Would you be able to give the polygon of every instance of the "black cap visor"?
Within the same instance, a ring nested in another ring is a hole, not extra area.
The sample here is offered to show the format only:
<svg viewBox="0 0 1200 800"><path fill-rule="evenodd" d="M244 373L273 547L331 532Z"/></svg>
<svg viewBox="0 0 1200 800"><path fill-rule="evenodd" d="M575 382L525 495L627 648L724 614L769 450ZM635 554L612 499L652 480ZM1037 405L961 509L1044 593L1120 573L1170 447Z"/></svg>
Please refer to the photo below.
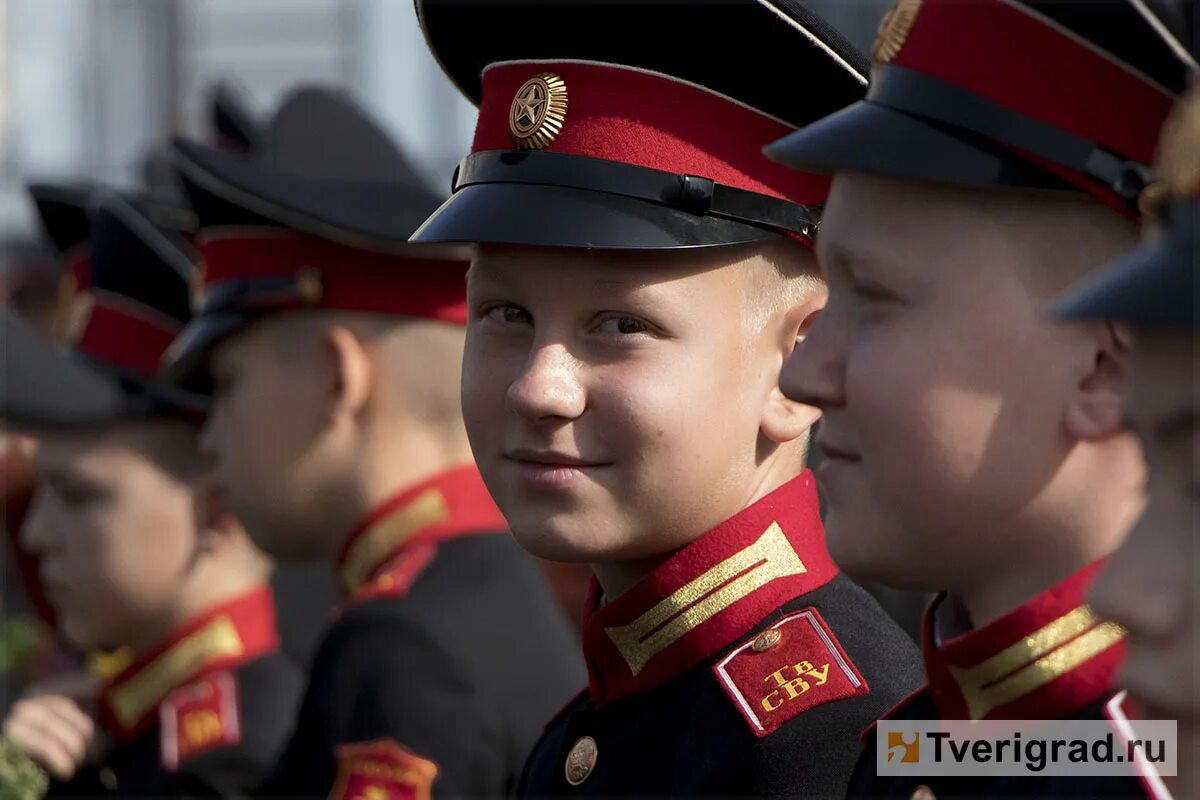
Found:
<svg viewBox="0 0 1200 800"><path fill-rule="evenodd" d="M1169 228L1158 242L1140 247L1126 255L1102 273L1086 280L1054 308L1054 315L1063 320L1108 320L1150 329L1197 330L1197 310L1200 306L1195 277L1200 251L1200 202L1178 209L1185 217L1175 227Z"/></svg>
<svg viewBox="0 0 1200 800"><path fill-rule="evenodd" d="M205 398L162 383L124 374L115 367L89 357L43 337L7 309L0 309L0 327L3 344L3 368L0 372L0 418L8 426L33 432L95 429L123 421L160 417L196 417L203 414L206 404Z"/></svg>
<svg viewBox="0 0 1200 800"><path fill-rule="evenodd" d="M794 168L824 174L840 171L852 171L969 187L1007 186L1068 191L1079 191L1047 171L1003 153L977 135L943 124L929 121L864 100L784 137L765 148L767 157Z"/></svg>
<svg viewBox="0 0 1200 800"><path fill-rule="evenodd" d="M208 362L213 349L222 342L245 329L263 315L250 312L232 310L204 313L194 318L175 339L164 356L163 375L166 380L189 391L202 394L211 393L212 383Z"/></svg>
<svg viewBox="0 0 1200 800"><path fill-rule="evenodd" d="M0 417L7 426L31 430L83 428L111 423L121 417L125 406L125 397L119 379L73 357L67 349L44 337L8 309L0 309L0 338L3 342L3 368L0 372Z"/></svg>
<svg viewBox="0 0 1200 800"><path fill-rule="evenodd" d="M708 216L698 215L640 200L607 193L559 186L492 183L467 186L454 193L414 234L411 241L418 244L457 243L523 245L543 247L627 250L658 250L713 247L766 242L780 235L761 227Z"/></svg>

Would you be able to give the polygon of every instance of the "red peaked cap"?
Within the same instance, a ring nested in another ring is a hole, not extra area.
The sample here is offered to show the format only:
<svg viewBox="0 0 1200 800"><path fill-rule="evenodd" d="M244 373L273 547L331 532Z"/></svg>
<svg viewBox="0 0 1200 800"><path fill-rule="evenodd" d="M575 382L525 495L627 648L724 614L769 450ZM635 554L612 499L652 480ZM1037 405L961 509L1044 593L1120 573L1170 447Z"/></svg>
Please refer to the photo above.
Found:
<svg viewBox="0 0 1200 800"><path fill-rule="evenodd" d="M1159 133L1175 99L1174 95L1071 32L1026 9L1003 0L923 0L902 48L890 63L942 80L1033 118L1096 143L1129 160L1148 165L1152 162ZM1110 190L1087 176L1044 162L1039 163L1102 201L1124 212L1126 204Z"/></svg>
<svg viewBox="0 0 1200 800"><path fill-rule="evenodd" d="M870 89L864 100L802 128L767 148L772 158L802 169L857 171L986 188L1006 186L1085 192L1127 217L1138 218L1139 193L1147 186L1158 134L1192 67L1180 44L1149 22L1135 4L1123 0L1066 3L1043 0L900 0L880 24Z"/></svg>

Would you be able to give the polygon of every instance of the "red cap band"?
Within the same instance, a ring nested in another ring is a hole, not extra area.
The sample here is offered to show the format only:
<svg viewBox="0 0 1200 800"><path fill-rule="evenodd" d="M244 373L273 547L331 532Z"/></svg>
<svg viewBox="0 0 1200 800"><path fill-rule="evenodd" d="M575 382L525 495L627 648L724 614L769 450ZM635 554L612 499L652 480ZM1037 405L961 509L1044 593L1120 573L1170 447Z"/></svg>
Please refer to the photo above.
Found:
<svg viewBox="0 0 1200 800"><path fill-rule="evenodd" d="M1152 161L1159 132L1174 100L1171 94L1051 22L1004 0L923 0L913 23L891 65L910 69L961 88L1030 117L1095 142L1127 159L1148 165ZM1113 193L1080 174L1037 161L1110 205L1124 209L1125 204Z"/></svg>
<svg viewBox="0 0 1200 800"><path fill-rule="evenodd" d="M795 130L791 126L723 96L664 75L614 65L573 62L517 62L491 65L484 73L482 102L472 152L513 149L509 119L512 102L525 81L547 71L564 80L568 102L561 128L545 150L620 162L673 173L702 176L727 185L805 205L822 205L828 193L830 178L786 168L766 158L761 148Z"/></svg>
<svg viewBox="0 0 1200 800"><path fill-rule="evenodd" d="M320 278L319 296L310 297L303 307L361 311L424 318L465 325L467 317L465 286L466 262L417 258L362 250L305 234L265 228L212 234L200 237L199 247L204 259L204 289L208 290L228 280L295 276L315 272Z"/></svg>
<svg viewBox="0 0 1200 800"><path fill-rule="evenodd" d="M152 319L148 309L144 315L136 313L140 310L135 303L120 303L118 298L104 293L95 293L87 322L75 346L81 352L145 376L151 376L157 373L162 356L179 331L180 326Z"/></svg>

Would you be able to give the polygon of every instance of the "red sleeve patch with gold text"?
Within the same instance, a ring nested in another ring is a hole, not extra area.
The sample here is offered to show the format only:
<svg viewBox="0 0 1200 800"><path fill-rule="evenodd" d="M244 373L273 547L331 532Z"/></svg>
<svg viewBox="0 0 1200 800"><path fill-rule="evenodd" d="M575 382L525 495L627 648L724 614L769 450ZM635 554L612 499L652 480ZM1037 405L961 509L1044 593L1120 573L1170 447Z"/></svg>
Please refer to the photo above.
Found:
<svg viewBox="0 0 1200 800"><path fill-rule="evenodd" d="M220 671L204 677L173 691L160 706L162 765L169 771L174 771L186 760L217 748L240 743L242 736L237 681L230 671Z"/></svg>
<svg viewBox="0 0 1200 800"><path fill-rule="evenodd" d="M766 737L786 722L812 708L830 702L868 693L869 687L816 609L811 607L787 616L735 649L713 667L715 674L757 738Z"/></svg>
<svg viewBox="0 0 1200 800"><path fill-rule="evenodd" d="M381 739L370 742L337 746L338 777L330 796L331 800L430 800L432 784L440 770L436 764L413 753L390 739Z"/></svg>

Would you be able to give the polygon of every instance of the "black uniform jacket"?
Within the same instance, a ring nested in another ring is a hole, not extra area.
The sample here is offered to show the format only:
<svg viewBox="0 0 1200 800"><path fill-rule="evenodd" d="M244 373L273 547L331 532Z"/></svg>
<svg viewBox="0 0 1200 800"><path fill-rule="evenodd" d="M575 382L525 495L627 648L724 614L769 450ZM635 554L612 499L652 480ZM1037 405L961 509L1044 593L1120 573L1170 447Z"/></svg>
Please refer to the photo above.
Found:
<svg viewBox="0 0 1200 800"><path fill-rule="evenodd" d="M351 532L339 562L339 577L348 599L318 648L295 735L261 795L281 797L416 798L462 796L501 797L512 793L526 756L545 722L583 680L575 637L534 562L503 532L504 522L473 466L449 471L403 491L373 511Z"/></svg>
<svg viewBox="0 0 1200 800"><path fill-rule="evenodd" d="M51 783L49 797L248 797L276 762L292 728L303 687L303 674L279 649L271 590L263 587L212 609L178 629L165 643L123 670L104 687L98 703L100 724L113 743L100 764L86 767L67 783Z"/></svg>
<svg viewBox="0 0 1200 800"><path fill-rule="evenodd" d="M1107 720L1117 734L1116 718L1124 718L1112 682L1124 653L1120 626L1097 619L1085 602L1086 588L1101 564L1097 561L999 619L961 635L943 639L938 637L939 619L949 618L954 611L944 594L935 598L925 616L922 637L928 683L883 717L891 720ZM880 776L876 767L878 736L874 726L864 733L865 750L855 770L849 796L855 798L877 797L928 800L939 798L1019 797L1024 798L1146 797L1150 783L1161 783L1146 763L1122 777L1040 776L985 777L920 775ZM1135 773L1145 768L1144 777Z"/></svg>
<svg viewBox="0 0 1200 800"><path fill-rule="evenodd" d="M595 585L585 613L583 642L590 678L589 687L556 717L537 746L526 769L520 793L526 796L641 796L702 795L732 797L771 795L841 797L860 749L859 734L873 720L920 684L918 649L866 592L838 573L826 550L812 475L806 472L677 552L626 593L603 605Z"/></svg>

